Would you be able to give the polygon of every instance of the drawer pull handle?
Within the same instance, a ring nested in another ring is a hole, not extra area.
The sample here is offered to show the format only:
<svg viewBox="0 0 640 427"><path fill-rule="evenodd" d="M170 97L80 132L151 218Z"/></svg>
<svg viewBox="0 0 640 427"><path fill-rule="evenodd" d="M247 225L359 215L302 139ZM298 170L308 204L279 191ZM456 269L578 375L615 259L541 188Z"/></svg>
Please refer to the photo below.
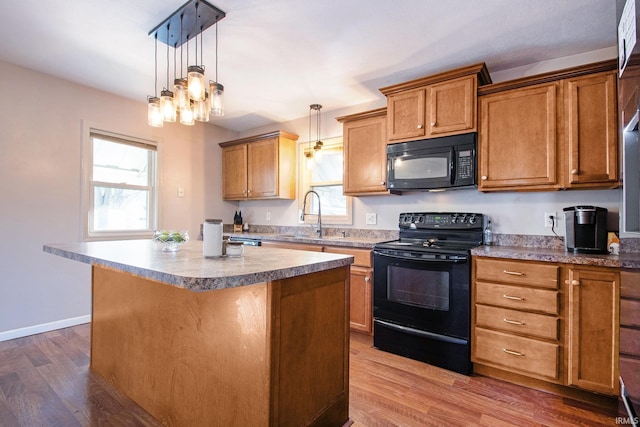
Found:
<svg viewBox="0 0 640 427"><path fill-rule="evenodd" d="M503 352L504 352L511 355L520 357L524 357L525 355L522 353L506 349L507 348L503 348Z"/></svg>
<svg viewBox="0 0 640 427"><path fill-rule="evenodd" d="M512 300L523 301L526 299L522 297L519 297L503 294L503 298L509 299Z"/></svg>
<svg viewBox="0 0 640 427"><path fill-rule="evenodd" d="M506 270L503 270L504 275L505 274L517 276L525 276L525 273L519 272L510 271Z"/></svg>
<svg viewBox="0 0 640 427"><path fill-rule="evenodd" d="M506 323L516 325L525 325L525 323L520 321L512 320L505 318L503 318L503 321Z"/></svg>

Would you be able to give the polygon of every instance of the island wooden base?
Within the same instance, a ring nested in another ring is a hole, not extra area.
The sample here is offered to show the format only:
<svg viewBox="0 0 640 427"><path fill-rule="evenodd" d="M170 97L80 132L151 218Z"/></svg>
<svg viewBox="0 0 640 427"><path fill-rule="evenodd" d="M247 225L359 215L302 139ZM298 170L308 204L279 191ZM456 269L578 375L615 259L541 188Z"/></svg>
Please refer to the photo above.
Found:
<svg viewBox="0 0 640 427"><path fill-rule="evenodd" d="M196 292L164 284L117 270L93 265L93 314L91 344L91 368L131 398L166 426L302 426L306 425L341 426L348 421L349 322L348 301L349 266L261 284L201 292Z"/></svg>

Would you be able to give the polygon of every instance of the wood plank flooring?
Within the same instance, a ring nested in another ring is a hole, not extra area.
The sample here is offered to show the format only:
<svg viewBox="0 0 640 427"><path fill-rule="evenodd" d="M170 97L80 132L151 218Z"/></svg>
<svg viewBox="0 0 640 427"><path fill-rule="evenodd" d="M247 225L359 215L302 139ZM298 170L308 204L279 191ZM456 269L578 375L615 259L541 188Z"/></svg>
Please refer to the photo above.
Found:
<svg viewBox="0 0 640 427"><path fill-rule="evenodd" d="M461 375L373 349L371 337L352 333L350 372L350 415L356 427L403 426L615 426L616 412L608 410L484 377ZM0 343L0 427L89 426L161 426L158 422L132 401L115 390L105 380L88 370L90 325L86 324Z"/></svg>

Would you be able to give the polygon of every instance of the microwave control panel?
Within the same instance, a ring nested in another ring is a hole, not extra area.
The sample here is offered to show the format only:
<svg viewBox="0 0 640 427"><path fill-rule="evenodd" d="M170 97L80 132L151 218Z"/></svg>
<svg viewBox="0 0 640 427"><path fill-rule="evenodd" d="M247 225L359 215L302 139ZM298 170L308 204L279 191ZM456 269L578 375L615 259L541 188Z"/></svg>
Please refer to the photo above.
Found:
<svg viewBox="0 0 640 427"><path fill-rule="evenodd" d="M471 178L474 172L473 164L474 160L473 151L471 150L464 150L458 152L457 172L456 173L457 177L462 179Z"/></svg>

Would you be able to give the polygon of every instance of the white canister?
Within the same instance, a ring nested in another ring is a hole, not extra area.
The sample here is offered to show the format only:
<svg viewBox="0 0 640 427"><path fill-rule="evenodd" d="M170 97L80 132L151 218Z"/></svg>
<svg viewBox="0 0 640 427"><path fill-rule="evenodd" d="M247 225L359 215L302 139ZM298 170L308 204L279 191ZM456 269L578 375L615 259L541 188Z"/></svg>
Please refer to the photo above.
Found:
<svg viewBox="0 0 640 427"><path fill-rule="evenodd" d="M218 219L206 219L203 226L203 256L209 258L222 257L222 220Z"/></svg>

